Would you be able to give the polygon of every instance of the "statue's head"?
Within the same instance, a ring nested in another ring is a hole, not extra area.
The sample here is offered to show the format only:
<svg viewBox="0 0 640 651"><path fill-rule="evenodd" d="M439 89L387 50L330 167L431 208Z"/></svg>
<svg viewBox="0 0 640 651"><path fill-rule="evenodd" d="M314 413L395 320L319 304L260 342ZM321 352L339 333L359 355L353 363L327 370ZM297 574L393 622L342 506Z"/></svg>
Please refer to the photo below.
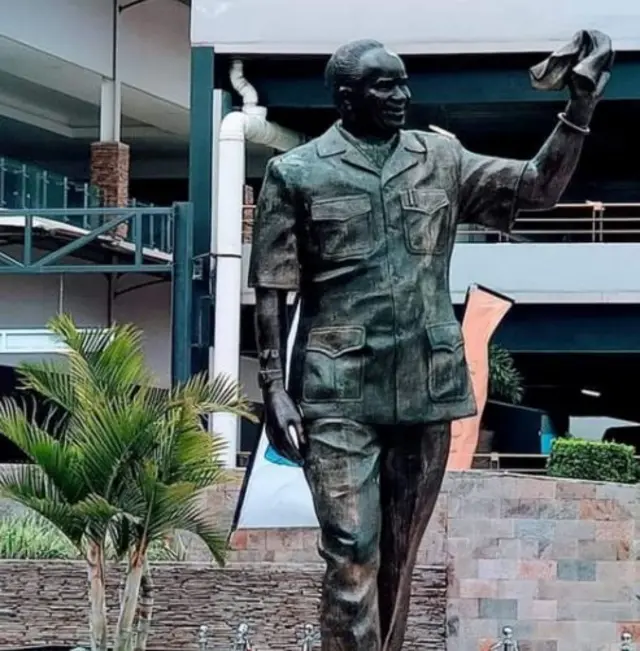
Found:
<svg viewBox="0 0 640 651"><path fill-rule="evenodd" d="M405 67L399 56L387 50L382 43L369 39L350 42L337 49L328 62L325 73L326 83L332 91L336 106L346 127L360 135L369 135L386 137L392 135L404 126L406 118L406 112L411 96L408 86L408 79Z"/></svg>

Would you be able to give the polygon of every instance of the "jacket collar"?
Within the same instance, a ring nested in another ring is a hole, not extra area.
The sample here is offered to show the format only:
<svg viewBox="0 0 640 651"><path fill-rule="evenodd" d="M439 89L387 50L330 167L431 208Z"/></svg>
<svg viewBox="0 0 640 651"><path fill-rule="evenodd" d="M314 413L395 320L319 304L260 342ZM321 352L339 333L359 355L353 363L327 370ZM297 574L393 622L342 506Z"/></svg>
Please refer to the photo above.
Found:
<svg viewBox="0 0 640 651"><path fill-rule="evenodd" d="M407 171L425 160L427 149L424 143L411 131L400 131L398 144L386 162L382 170L377 169L362 152L344 137L336 123L325 132L317 141L317 153L321 158L340 157L343 162L381 177L381 181L383 185L393 178Z"/></svg>

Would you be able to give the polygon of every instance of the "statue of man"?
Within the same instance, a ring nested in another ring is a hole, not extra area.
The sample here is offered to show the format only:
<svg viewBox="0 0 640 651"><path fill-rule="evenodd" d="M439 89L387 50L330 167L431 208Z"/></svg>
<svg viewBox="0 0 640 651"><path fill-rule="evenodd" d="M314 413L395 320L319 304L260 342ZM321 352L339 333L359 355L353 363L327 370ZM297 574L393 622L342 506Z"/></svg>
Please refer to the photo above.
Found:
<svg viewBox="0 0 640 651"><path fill-rule="evenodd" d="M359 40L340 47L331 58L325 72L341 119L321 136L270 161L257 204L249 278L256 291L256 325L267 434L272 445L286 458L303 463L321 529L319 550L326 563L321 612L322 651L398 651L403 643L409 602L411 575L421 540L439 494L449 451L451 421L476 414L461 332L453 310L449 290L449 266L458 223L469 222L507 231L519 210L549 209L559 200L576 167L599 93L572 88L572 98L550 137L531 161L517 161L470 153L453 137L403 129L411 95L403 61L375 40ZM283 378L288 292L300 292L301 312L287 390Z"/></svg>

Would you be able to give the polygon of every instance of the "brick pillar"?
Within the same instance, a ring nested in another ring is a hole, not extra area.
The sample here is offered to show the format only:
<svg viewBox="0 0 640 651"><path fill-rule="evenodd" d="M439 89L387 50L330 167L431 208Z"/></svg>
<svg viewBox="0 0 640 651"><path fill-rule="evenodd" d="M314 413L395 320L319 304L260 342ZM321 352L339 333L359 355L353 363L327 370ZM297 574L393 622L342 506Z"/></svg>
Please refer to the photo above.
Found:
<svg viewBox="0 0 640 651"><path fill-rule="evenodd" d="M91 185L99 189L101 196L101 204L107 207L127 207L129 199L129 174L130 152L129 146L120 142L93 142L91 146L91 168L90 181ZM124 238L128 235L128 224L124 223L119 225L113 234L117 237Z"/></svg>

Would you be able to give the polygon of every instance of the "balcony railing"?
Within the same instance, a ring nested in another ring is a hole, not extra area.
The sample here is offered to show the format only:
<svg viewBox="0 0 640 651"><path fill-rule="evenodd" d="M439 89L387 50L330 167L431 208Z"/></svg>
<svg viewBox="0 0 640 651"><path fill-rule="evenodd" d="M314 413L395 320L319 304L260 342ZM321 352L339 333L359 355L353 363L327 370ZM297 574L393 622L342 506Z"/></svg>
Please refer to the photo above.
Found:
<svg viewBox="0 0 640 651"><path fill-rule="evenodd" d="M456 241L468 243L589 243L640 242L640 203L606 203L589 201L584 203L571 203L559 204L552 210L541 212L525 212L519 216L512 231L508 234L478 226L463 224L458 228ZM246 204L243 208L243 241L248 245L251 241L251 233L255 206Z"/></svg>
<svg viewBox="0 0 640 651"><path fill-rule="evenodd" d="M526 243L618 243L640 242L640 203L608 203L589 201L583 203L560 203L552 210L541 212L523 212L518 217L513 230L509 234L464 224L458 230L457 241L471 243L476 242L489 243L493 242Z"/></svg>
<svg viewBox="0 0 640 651"><path fill-rule="evenodd" d="M87 183L77 183L65 176L50 172L33 165L27 164L0 156L0 207L8 210L25 209L71 208L93 208L101 206L101 197L99 189ZM82 223L76 226L83 227Z"/></svg>
<svg viewBox="0 0 640 651"><path fill-rule="evenodd" d="M0 157L0 210L91 209L104 207L103 197L100 189L88 183L78 183L66 176L45 170L36 166L20 162L4 157ZM142 242L145 248L169 253L173 252L173 232L171 215L164 214L152 215L144 221ZM89 213L82 215L60 215L54 220L89 231L100 226L103 218L98 214ZM129 203L132 208L152 208L152 206L132 199ZM123 239L130 240L129 234L124 234Z"/></svg>

